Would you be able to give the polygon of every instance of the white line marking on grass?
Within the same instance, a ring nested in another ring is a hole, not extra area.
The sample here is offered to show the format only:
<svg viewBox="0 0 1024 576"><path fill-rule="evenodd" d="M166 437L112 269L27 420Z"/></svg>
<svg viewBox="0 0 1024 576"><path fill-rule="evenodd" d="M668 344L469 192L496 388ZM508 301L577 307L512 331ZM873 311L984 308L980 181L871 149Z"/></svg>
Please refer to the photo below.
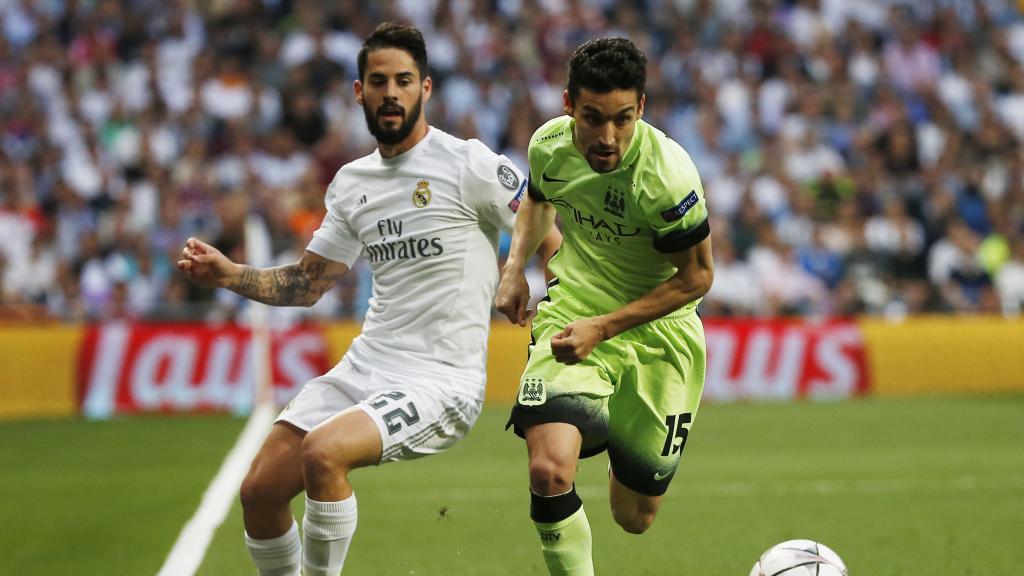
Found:
<svg viewBox="0 0 1024 576"><path fill-rule="evenodd" d="M215 531L224 521L250 462L258 450L276 414L272 405L260 404L254 410L241 434L204 494L200 506L190 520L186 523L157 576L192 576L201 564Z"/></svg>

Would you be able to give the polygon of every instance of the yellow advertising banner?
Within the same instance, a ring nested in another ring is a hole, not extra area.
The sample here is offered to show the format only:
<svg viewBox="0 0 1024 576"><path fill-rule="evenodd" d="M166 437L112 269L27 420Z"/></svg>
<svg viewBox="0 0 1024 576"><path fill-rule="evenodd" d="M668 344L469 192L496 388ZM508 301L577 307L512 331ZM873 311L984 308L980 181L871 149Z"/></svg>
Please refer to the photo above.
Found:
<svg viewBox="0 0 1024 576"><path fill-rule="evenodd" d="M866 355L873 394L881 396L959 392L967 393L1024 392L1024 321L990 317L919 317L896 323L867 318L860 322L867 348Z"/></svg>
<svg viewBox="0 0 1024 576"><path fill-rule="evenodd" d="M347 350L353 339L360 334L361 328L361 324L354 322L331 323L324 326L324 335L327 345L327 357L329 362L332 366L339 361Z"/></svg>
<svg viewBox="0 0 1024 576"><path fill-rule="evenodd" d="M75 387L78 357L83 331L81 327L54 324L45 326L0 324L0 406L0 420L31 417L67 416L77 413L77 401Z"/></svg>
<svg viewBox="0 0 1024 576"><path fill-rule="evenodd" d="M489 340L487 366L487 385L486 402L511 406L515 399L519 386L520 378L527 362L528 347L530 343L530 331L528 327L520 327L503 320L497 320L492 325Z"/></svg>

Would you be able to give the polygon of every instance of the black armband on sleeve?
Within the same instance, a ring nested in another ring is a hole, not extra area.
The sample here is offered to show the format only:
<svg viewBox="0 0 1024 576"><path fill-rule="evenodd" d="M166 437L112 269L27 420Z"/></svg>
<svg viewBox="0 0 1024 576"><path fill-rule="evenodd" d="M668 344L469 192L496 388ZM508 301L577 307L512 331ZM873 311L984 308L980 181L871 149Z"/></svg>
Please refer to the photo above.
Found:
<svg viewBox="0 0 1024 576"><path fill-rule="evenodd" d="M654 237L654 248L660 252L665 253L679 252L691 248L699 243L709 236L710 232L710 227L708 219L706 219L695 228L688 230L678 230L661 237Z"/></svg>
<svg viewBox="0 0 1024 576"><path fill-rule="evenodd" d="M527 193L531 199L537 202L548 202L547 198L543 194L534 184L532 179L528 182Z"/></svg>

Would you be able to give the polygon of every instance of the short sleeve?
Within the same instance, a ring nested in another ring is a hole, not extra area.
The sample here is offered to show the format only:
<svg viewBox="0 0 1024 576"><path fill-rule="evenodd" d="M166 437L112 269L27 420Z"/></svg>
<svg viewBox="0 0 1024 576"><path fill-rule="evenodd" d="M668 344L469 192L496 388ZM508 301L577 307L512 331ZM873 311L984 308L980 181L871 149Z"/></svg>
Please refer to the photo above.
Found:
<svg viewBox="0 0 1024 576"><path fill-rule="evenodd" d="M481 220L489 223L502 230L511 230L514 224L515 216L524 197L528 186L528 180L519 168L505 156L488 151L487 156L469 160L462 177L462 196L465 203L474 210Z"/></svg>
<svg viewBox="0 0 1024 576"><path fill-rule="evenodd" d="M707 206L699 176L695 167L686 152L673 143L672 147L662 153L662 162L654 163L650 173L646 174L640 201L645 211L645 215L654 233L654 249L664 253L678 252L694 247L710 235Z"/></svg>
<svg viewBox="0 0 1024 576"><path fill-rule="evenodd" d="M547 199L540 190L539 185L540 180L535 179L536 173L543 173L543 151L536 141L539 134L543 127L531 137L531 141L528 147L529 177L529 181L526 192L533 201L540 202L547 202Z"/></svg>
<svg viewBox="0 0 1024 576"><path fill-rule="evenodd" d="M336 195L338 176L328 188L325 200L327 213L319 228L315 231L306 249L323 257L334 261L343 263L351 267L362 251L362 244L347 221L337 208Z"/></svg>

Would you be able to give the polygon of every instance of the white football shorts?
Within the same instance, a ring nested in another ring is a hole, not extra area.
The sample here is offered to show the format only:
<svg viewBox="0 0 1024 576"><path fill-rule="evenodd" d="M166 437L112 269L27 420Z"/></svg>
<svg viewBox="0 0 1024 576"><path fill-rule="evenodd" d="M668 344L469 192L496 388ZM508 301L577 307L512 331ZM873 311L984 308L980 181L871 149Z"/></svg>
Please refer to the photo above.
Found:
<svg viewBox="0 0 1024 576"><path fill-rule="evenodd" d="M381 463L413 459L444 451L466 435L478 417L483 403L483 386L451 375L425 370L410 371L393 367L401 360L389 362L389 366L372 366L355 362L347 355L325 375L310 380L276 418L307 432L348 408L356 405L372 418L380 431L383 449Z"/></svg>

